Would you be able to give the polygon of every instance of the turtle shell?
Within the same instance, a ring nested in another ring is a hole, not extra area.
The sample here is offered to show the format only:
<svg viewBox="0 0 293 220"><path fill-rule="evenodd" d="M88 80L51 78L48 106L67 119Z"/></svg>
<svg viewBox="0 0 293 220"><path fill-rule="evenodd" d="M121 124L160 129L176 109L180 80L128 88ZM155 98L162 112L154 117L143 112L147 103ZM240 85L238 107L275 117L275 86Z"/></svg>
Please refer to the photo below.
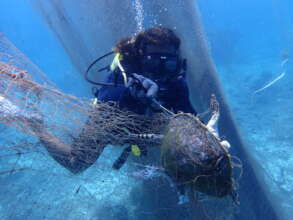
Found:
<svg viewBox="0 0 293 220"><path fill-rule="evenodd" d="M178 183L190 185L195 190L216 197L223 197L229 194L232 189L232 169L230 157L227 151L220 143L220 139L212 134L202 122L196 117L190 114L181 113L174 116L170 121L166 129L162 145L161 157L163 166L168 173L173 176Z"/></svg>

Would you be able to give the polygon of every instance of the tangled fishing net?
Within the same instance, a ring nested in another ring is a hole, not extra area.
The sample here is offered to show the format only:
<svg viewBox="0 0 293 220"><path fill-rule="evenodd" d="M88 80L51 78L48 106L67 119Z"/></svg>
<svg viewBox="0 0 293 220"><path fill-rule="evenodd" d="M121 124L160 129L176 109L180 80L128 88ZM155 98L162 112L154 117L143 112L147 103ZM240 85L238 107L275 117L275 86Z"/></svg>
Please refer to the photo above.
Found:
<svg viewBox="0 0 293 220"><path fill-rule="evenodd" d="M1 139L2 146L0 152L0 163L5 165L0 169L0 174L7 174L32 168L31 164L20 162L24 154L45 154L45 148L54 159L74 173L82 171L92 165L100 155L105 145L121 146L134 144L147 147L162 145L162 167L155 167L147 164L141 172L135 172L135 177L141 180L159 178L158 172L165 172L171 175L171 179L182 184L190 186L192 190L202 192L212 196L221 197L231 194L233 189L232 172L232 165L228 151L219 145L219 140L207 132L195 118L187 114L180 114L173 116L161 113L155 114L152 118L119 109L116 103L109 102L107 103L97 102L93 104L88 100L79 98L63 93L47 80L46 76L24 56L7 40L1 35L0 46L0 109ZM194 150L193 146L198 143L198 137L209 142ZM14 159L10 161L3 160L9 156L14 155Z"/></svg>
<svg viewBox="0 0 293 220"><path fill-rule="evenodd" d="M91 155L99 151L98 147L109 144L119 146L129 143L134 143L142 145L151 143L134 138L130 133L136 134L147 133L157 133L162 132L162 126L166 124L167 118L162 115L155 117L156 120L129 112L120 110L116 104L111 102L105 103L98 102L94 105L88 100L83 100L63 93L53 87L45 80L46 84L35 81L33 76L18 63L14 61L12 56L2 53L0 59L1 60L0 67L0 101L1 123L15 128L40 139L40 142L46 146L48 150L59 162L64 164L69 163L60 152L56 151L55 146L58 146L64 150L69 152L72 147L73 154L84 154L81 156L77 155L80 163L91 164L93 163Z"/></svg>

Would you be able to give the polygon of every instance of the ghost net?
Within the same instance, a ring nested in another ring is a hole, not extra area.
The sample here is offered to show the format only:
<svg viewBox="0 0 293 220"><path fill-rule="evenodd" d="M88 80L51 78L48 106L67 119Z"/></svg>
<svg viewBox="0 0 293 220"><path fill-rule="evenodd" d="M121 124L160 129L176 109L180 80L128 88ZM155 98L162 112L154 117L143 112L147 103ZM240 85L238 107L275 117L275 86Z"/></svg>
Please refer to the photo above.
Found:
<svg viewBox="0 0 293 220"><path fill-rule="evenodd" d="M161 133L168 119L162 114L158 114L152 118L132 113L132 112L120 110L114 102L103 103L98 101L92 105L89 100L83 100L63 93L50 85L43 85L33 80L32 76L12 61L4 53L0 67L0 80L1 123L14 128L39 139L49 152L57 161L66 166L71 166L67 163L73 163L76 156L80 163L91 165L96 158L91 158L91 155L95 155L101 146L110 145L120 146L133 143L143 145L151 145L152 143L130 134L156 133Z"/></svg>
<svg viewBox="0 0 293 220"><path fill-rule="evenodd" d="M164 173L166 168L177 182L180 178L193 184L198 180L201 167L197 165L203 162L209 162L204 157L201 161L200 152L188 150L188 143L192 143L185 138L187 133L192 139L192 134L196 129L193 123L194 117L182 114L172 116L159 113L151 117L142 116L132 112L120 110L116 103L111 102L105 103L97 102L93 104L88 100L75 97L61 92L47 79L45 75L12 45L8 40L1 36L0 45L0 110L1 138L0 162L2 166L0 173L7 176L24 170L34 170L50 176L64 175L71 178L70 174L57 168L52 169L49 164L46 149L54 159L74 173L84 170L93 164L100 155L104 146L109 145L120 146L134 144L147 147L158 146L163 142L162 161L172 160L172 165L164 163L155 167L150 165L144 165L143 172L138 172L137 177L144 179L151 179L162 176L158 172ZM81 210L89 210L88 205L95 203L98 197L99 191L89 190L88 186L82 185L92 180L82 178L82 182L75 180L79 185L75 187L74 195L79 194L82 190L86 195L88 202L84 207L79 205ZM221 149L207 149L201 149L207 157L211 155L212 164L217 165L221 162L220 156L228 162L228 186L232 185L229 178L231 178L230 161L225 150ZM40 202L33 189L27 196L24 201L29 197L38 200L35 204L40 207L52 207L50 200ZM16 182L10 187L13 192L21 191L25 186ZM76 204L68 203L71 205L63 205L61 210L68 210L68 213L72 213L72 207L76 208ZM187 158L187 164L180 164L184 159L175 160L173 156ZM51 216L58 211L55 210L42 217L49 220ZM6 218L14 217L14 213L8 212L2 215ZM186 167L193 166L192 173L184 173ZM179 135L183 135L183 142L177 143ZM169 157L166 153L166 149L171 149L175 143L174 151L168 151ZM41 188L45 191L51 191L49 186ZM33 218L37 215L35 210L30 212ZM101 178L105 174L104 169L99 174ZM70 214L58 218L62 219L70 217ZM56 190L56 185L51 182L52 187ZM31 210L31 208L22 208L22 210ZM27 216L27 213L23 213L19 216ZM217 209L212 200L211 205ZM63 180L66 185L72 184ZM167 187L165 182L161 187ZM43 197L49 196L45 192ZM172 129L175 125L180 127ZM38 160L44 162L38 164ZM85 198L84 193L81 198Z"/></svg>
<svg viewBox="0 0 293 220"><path fill-rule="evenodd" d="M102 103L98 102L94 106L90 100L75 97L64 93L59 90L50 82L42 71L37 67L10 42L2 35L0 41L0 114L1 143L0 152L0 195L2 199L0 205L0 219L11 219L18 215L22 218L53 219L87 219L86 213L94 216L96 207L99 200L106 200L102 203L110 207L115 206L125 199L131 190L130 186L136 187L137 181L130 181L125 171L115 173L115 178L111 178L113 171L111 165L117 156L122 145L126 143L147 144L147 143L128 134L135 133L156 133L160 131L167 118L159 114L156 120L120 110L115 103ZM79 175L73 175L57 163L55 160L68 167L68 163L72 163L72 158L69 157L69 148L74 149L72 156L78 157L78 164L84 168L88 167L92 164L92 168ZM100 146L106 144L114 145L118 148L104 152L98 163L93 164L95 159L91 155L96 154ZM62 204L54 205L55 201L59 201L62 194ZM121 187L125 188L125 193L118 191ZM56 146L60 146L63 151L57 151ZM88 201L85 203L78 203L78 201ZM111 191L114 196L108 196ZM11 207L20 207L15 210ZM41 213L46 213L40 217Z"/></svg>

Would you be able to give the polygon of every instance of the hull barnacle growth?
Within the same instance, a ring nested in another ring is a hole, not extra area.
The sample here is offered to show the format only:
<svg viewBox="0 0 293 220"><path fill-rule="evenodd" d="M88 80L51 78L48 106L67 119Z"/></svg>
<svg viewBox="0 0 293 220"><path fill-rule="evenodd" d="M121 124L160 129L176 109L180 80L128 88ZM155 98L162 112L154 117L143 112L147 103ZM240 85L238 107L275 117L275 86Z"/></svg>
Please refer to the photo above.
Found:
<svg viewBox="0 0 293 220"><path fill-rule="evenodd" d="M212 103L216 105L216 109L212 113L212 117L207 125L203 124L198 118L190 114L184 113L179 113L172 118L166 128L164 136L162 140L162 149L161 153L162 165L167 173L173 177L177 183L190 186L192 190L204 193L211 196L219 197L223 197L232 193L233 188L232 169L232 163L227 148L227 141L221 141L213 128L219 116L218 104L214 97L212 97Z"/></svg>

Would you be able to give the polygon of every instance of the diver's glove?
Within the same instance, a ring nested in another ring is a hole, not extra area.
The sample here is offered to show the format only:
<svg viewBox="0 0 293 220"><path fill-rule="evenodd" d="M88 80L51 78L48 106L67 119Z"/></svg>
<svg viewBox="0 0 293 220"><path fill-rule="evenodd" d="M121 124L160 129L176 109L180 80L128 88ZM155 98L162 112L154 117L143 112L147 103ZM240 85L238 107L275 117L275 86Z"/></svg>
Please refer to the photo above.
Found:
<svg viewBox="0 0 293 220"><path fill-rule="evenodd" d="M131 96L135 99L140 101L145 104L149 103L149 102L155 98L159 89L158 85L153 81L150 79L138 74L134 73L129 78L129 80L127 86L130 92Z"/></svg>

